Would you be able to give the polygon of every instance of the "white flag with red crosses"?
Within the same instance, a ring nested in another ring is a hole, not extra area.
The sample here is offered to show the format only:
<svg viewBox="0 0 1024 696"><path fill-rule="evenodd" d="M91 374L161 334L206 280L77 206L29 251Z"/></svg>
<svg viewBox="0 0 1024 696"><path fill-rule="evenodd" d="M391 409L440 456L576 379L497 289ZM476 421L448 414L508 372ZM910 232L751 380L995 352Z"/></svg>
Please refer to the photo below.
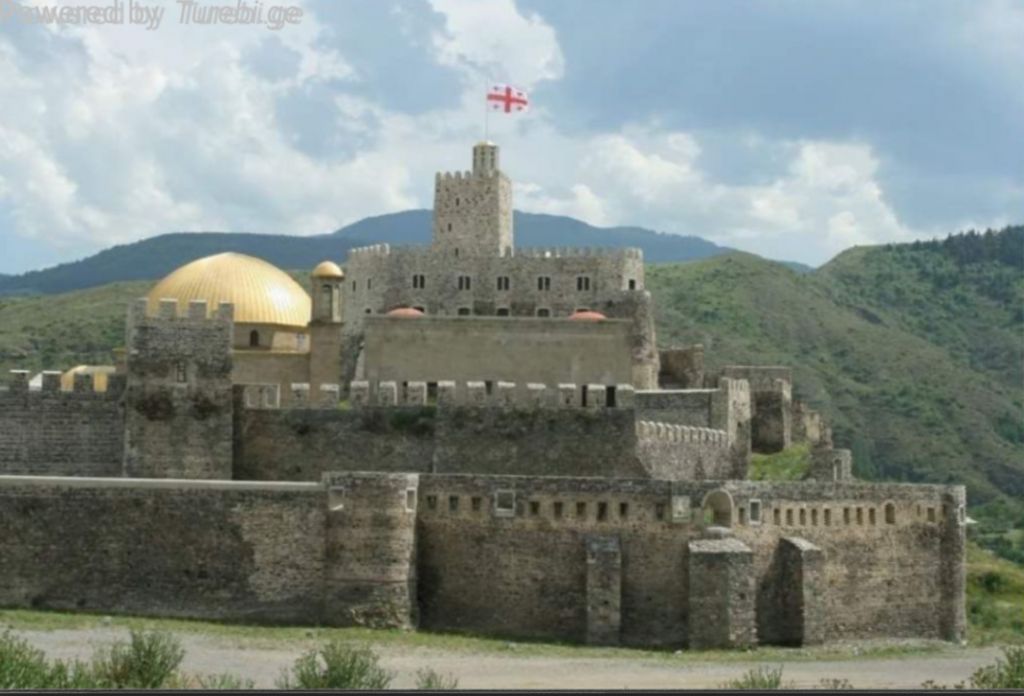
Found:
<svg viewBox="0 0 1024 696"><path fill-rule="evenodd" d="M527 110L529 102L526 93L511 86L502 84L495 84L491 86L486 98L491 111L500 111L506 113L519 112L523 112Z"/></svg>

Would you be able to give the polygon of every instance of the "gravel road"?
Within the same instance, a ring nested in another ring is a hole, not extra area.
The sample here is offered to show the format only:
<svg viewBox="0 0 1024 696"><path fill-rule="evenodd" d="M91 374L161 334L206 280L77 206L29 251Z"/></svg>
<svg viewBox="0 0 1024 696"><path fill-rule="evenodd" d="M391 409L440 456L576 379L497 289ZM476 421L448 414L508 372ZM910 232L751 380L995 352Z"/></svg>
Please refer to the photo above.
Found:
<svg viewBox="0 0 1024 696"><path fill-rule="evenodd" d="M549 657L455 651L382 645L374 647L385 665L396 673L393 688L414 687L416 670L428 667L458 677L460 687L503 689L558 688L592 689L599 688L715 688L755 667L777 664L761 662L700 662L643 657L635 659L623 658ZM855 688L915 688L928 679L947 684L965 680L977 667L992 663L1000 654L999 648L960 648L952 646L922 655L825 661L783 661L783 679L797 688L816 688L822 679L847 679ZM186 633L176 633L186 651L184 671L195 674L231 673L250 677L257 687L273 687L276 679L307 646L293 644L281 649L268 649L265 644L252 645L244 639ZM13 631L54 658L89 658L97 647L127 636L127 630L110 628Z"/></svg>

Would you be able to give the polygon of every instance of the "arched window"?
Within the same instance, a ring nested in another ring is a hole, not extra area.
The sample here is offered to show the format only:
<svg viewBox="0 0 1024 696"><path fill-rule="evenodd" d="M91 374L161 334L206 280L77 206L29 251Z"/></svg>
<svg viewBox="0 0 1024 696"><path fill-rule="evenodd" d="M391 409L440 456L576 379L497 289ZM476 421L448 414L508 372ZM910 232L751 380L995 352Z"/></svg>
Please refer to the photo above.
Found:
<svg viewBox="0 0 1024 696"><path fill-rule="evenodd" d="M333 289L331 285L326 284L321 287L322 305L327 316L333 315Z"/></svg>
<svg viewBox="0 0 1024 696"><path fill-rule="evenodd" d="M702 503L705 523L725 527L731 526L732 520L733 502L729 493L723 490L716 490L707 494Z"/></svg>
<svg viewBox="0 0 1024 696"><path fill-rule="evenodd" d="M251 330L249 337L249 347L260 347L260 338L258 330Z"/></svg>

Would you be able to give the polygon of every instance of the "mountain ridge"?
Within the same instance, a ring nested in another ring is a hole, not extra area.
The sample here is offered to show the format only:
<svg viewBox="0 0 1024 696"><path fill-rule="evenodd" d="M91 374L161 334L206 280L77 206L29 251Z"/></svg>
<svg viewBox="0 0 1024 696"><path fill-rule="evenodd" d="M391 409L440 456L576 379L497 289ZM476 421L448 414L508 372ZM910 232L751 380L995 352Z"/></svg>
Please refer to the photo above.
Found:
<svg viewBox="0 0 1024 696"><path fill-rule="evenodd" d="M94 287L113 282L157 279L196 258L227 251L234 251L260 257L281 268L294 269L311 268L321 260L329 259L341 262L351 248L379 243L421 245L429 244L432 227L432 212L423 208L365 218L330 233L304 237L233 232L174 232L108 248L83 259L17 275L0 276L0 295L57 293ZM516 211L514 218L517 247L641 247L649 263L699 260L733 251L702 238L654 231L639 227L595 227L574 218ZM793 262L781 262L805 271L811 268Z"/></svg>

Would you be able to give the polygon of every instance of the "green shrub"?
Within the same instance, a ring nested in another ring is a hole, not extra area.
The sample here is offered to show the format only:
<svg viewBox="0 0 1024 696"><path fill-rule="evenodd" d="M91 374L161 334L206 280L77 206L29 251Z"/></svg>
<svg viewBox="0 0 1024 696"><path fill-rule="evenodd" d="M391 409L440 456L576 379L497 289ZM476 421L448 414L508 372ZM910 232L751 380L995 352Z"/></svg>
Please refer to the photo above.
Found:
<svg viewBox="0 0 1024 696"><path fill-rule="evenodd" d="M98 651L93 660L92 669L100 688L131 688L154 689L164 687L177 675L177 671L184 657L184 652L178 640L169 634L157 631L149 632L132 630L128 643L122 641L116 642L105 650Z"/></svg>
<svg viewBox="0 0 1024 696"><path fill-rule="evenodd" d="M352 647L335 640L305 653L296 660L290 674L284 672L278 682L278 687L284 689L385 689L390 685L393 675L379 665L379 657L367 647Z"/></svg>
<svg viewBox="0 0 1024 696"><path fill-rule="evenodd" d="M727 682L722 685L723 688L752 690L767 689L780 689L782 686L782 676L783 668L781 665L775 668L761 667L750 670L739 679Z"/></svg>
<svg viewBox="0 0 1024 696"><path fill-rule="evenodd" d="M458 679L450 674L441 674L429 668L417 671L417 675L416 688L422 690L454 690L458 688Z"/></svg>
<svg viewBox="0 0 1024 696"><path fill-rule="evenodd" d="M9 631L5 631L0 637L0 689L17 689L48 688L50 684L50 668L42 651L33 648L25 641L11 635Z"/></svg>
<svg viewBox="0 0 1024 696"><path fill-rule="evenodd" d="M995 664L979 668L970 678L970 684L973 689L1024 689L1024 646L1003 648L1004 659L997 659Z"/></svg>
<svg viewBox="0 0 1024 696"><path fill-rule="evenodd" d="M66 663L59 660L50 665L42 651L32 647L24 640L13 636L6 630L0 637L0 689L76 689L95 688L97 685L89 665L76 661Z"/></svg>

